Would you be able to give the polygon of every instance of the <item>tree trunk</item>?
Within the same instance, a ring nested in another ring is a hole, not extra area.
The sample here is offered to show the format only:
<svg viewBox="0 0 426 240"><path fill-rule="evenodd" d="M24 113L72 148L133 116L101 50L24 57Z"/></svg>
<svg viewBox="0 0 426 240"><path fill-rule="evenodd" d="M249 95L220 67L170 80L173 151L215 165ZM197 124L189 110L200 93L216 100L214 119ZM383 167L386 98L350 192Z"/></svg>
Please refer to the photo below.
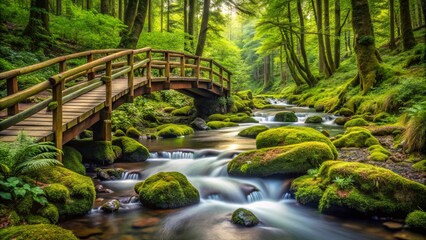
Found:
<svg viewBox="0 0 426 240"><path fill-rule="evenodd" d="M326 56L324 42L322 25L322 0L317 0L316 3L317 1L316 19L317 30L319 49L319 54L320 68L323 67L324 69L325 76L328 77L332 74L329 63L328 62Z"/></svg>
<svg viewBox="0 0 426 240"><path fill-rule="evenodd" d="M58 16L62 15L62 0L56 0L56 15Z"/></svg>
<svg viewBox="0 0 426 240"><path fill-rule="evenodd" d="M102 14L106 14L111 15L110 8L109 3L110 5L110 0L101 0L101 12Z"/></svg>
<svg viewBox="0 0 426 240"><path fill-rule="evenodd" d="M92 8L92 0L87 0L87 10L93 9Z"/></svg>
<svg viewBox="0 0 426 240"><path fill-rule="evenodd" d="M164 15L164 0L161 0L160 13L160 31L163 32L163 31L164 22L163 24L164 19L163 21Z"/></svg>
<svg viewBox="0 0 426 240"><path fill-rule="evenodd" d="M170 0L167 0L167 14L166 12L167 16L166 14L167 22L166 31L169 32L170 32Z"/></svg>
<svg viewBox="0 0 426 240"><path fill-rule="evenodd" d="M130 32L122 37L120 44L120 47L128 48L132 48L132 49L136 48L139 38L140 35L144 26L145 21L148 10L148 0L139 0L137 11L137 14L134 20L133 26Z"/></svg>
<svg viewBox="0 0 426 240"><path fill-rule="evenodd" d="M400 19L402 38L403 50L405 51L410 49L414 47L416 44L413 33L412 28L410 15L409 0L399 0L400 6Z"/></svg>
<svg viewBox="0 0 426 240"><path fill-rule="evenodd" d="M137 12L139 1L134 0L130 0L126 6L125 11L124 19L123 21L124 23L127 27L127 29L121 33L122 40L123 42L123 37L129 34L133 27L133 23L134 24ZM120 43L120 46L122 46L122 43Z"/></svg>
<svg viewBox="0 0 426 240"><path fill-rule="evenodd" d="M152 4L152 0L148 0L148 32L152 32L152 23L153 19Z"/></svg>
<svg viewBox="0 0 426 240"><path fill-rule="evenodd" d="M201 26L198 41L196 52L195 54L198 56L202 56L206 40L207 36L208 24L209 18L210 0L205 0L204 3L203 8L203 12Z"/></svg>
<svg viewBox="0 0 426 240"><path fill-rule="evenodd" d="M338 69L340 65L340 60L341 40L341 25L340 27L341 22L340 19L341 17L340 0L335 0L335 28L334 33L335 31L334 48L334 57L335 69Z"/></svg>
<svg viewBox="0 0 426 240"><path fill-rule="evenodd" d="M365 93L375 86L378 76L378 71L381 67L379 61L377 57L376 52L373 27L369 10L368 0L351 0L352 10L352 24L355 38L354 38L356 57L357 61L358 73L359 82L364 93Z"/></svg>
<svg viewBox="0 0 426 240"><path fill-rule="evenodd" d="M394 15L395 17L394 4L394 0L389 0L389 6L390 24L390 37L389 48L392 50L396 48L395 39L395 22Z"/></svg>
<svg viewBox="0 0 426 240"><path fill-rule="evenodd" d="M271 70L270 61L270 55L266 55L263 60L264 64L264 76L263 87L264 89L268 89L270 87L271 83L271 75L270 68Z"/></svg>
<svg viewBox="0 0 426 240"><path fill-rule="evenodd" d="M115 5L115 0L110 0L109 4L110 10L110 14L108 14L114 17L116 16Z"/></svg>
<svg viewBox="0 0 426 240"><path fill-rule="evenodd" d="M194 27L195 9L195 0L189 0L188 5L189 9L188 10L188 28L189 46L190 50L189 52L193 53L194 51Z"/></svg>
<svg viewBox="0 0 426 240"><path fill-rule="evenodd" d="M423 21L425 25L426 23L426 0L421 0L422 11L423 15ZM425 32L425 36L426 38L426 34Z"/></svg>
<svg viewBox="0 0 426 240"><path fill-rule="evenodd" d="M336 72L335 71L335 65L333 59L331 46L330 33L330 25L329 8L330 8L329 4L329 0L324 0L324 17L325 39L326 53L327 61L328 61L331 72L332 73Z"/></svg>
<svg viewBox="0 0 426 240"><path fill-rule="evenodd" d="M50 40L49 23L49 0L31 0L30 14L28 23L24 31L24 34L32 38L34 44L38 47L42 44L45 43L49 44Z"/></svg>
<svg viewBox="0 0 426 240"><path fill-rule="evenodd" d="M123 20L123 0L119 0L119 18L122 22Z"/></svg>
<svg viewBox="0 0 426 240"><path fill-rule="evenodd" d="M283 47L281 44L279 52L279 65L280 77L280 81L281 83L285 83L284 76L283 59Z"/></svg>
<svg viewBox="0 0 426 240"><path fill-rule="evenodd" d="M423 21L422 8L421 0L417 0L416 3L416 4L418 11L418 17L419 21L418 19L419 23L418 21L419 26L423 26L421 25L426 24L426 22Z"/></svg>
<svg viewBox="0 0 426 240"><path fill-rule="evenodd" d="M300 52L302 56L304 64L304 70L307 76L308 80L308 84L311 86L315 85L317 82L317 80L313 75L310 70L309 62L307 56L305 46L305 31L304 18L302 10L301 0L297 0L297 9L299 17L300 31L300 44L299 42L300 48Z"/></svg>

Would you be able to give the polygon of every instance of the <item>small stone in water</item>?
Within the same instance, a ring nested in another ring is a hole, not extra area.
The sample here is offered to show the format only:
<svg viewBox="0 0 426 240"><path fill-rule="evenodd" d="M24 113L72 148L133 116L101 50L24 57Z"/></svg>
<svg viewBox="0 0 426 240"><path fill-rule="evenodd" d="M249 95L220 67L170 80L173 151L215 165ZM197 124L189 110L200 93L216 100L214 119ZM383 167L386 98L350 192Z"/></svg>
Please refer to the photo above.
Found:
<svg viewBox="0 0 426 240"><path fill-rule="evenodd" d="M99 202L100 202L104 201L104 198L98 198L94 201Z"/></svg>
<svg viewBox="0 0 426 240"><path fill-rule="evenodd" d="M160 220L159 218L152 217L150 218L146 218L135 220L132 224L132 228L144 228L154 226L161 221Z"/></svg>
<svg viewBox="0 0 426 240"><path fill-rule="evenodd" d="M105 211L103 212L111 213L119 210L120 206L120 202L118 200L114 199L115 200L112 200L106 203L101 206L101 210Z"/></svg>
<svg viewBox="0 0 426 240"><path fill-rule="evenodd" d="M247 227L251 227L257 225L259 222L258 218L251 212L249 210L242 208L236 209L233 213L231 221L235 224L241 225Z"/></svg>
<svg viewBox="0 0 426 240"><path fill-rule="evenodd" d="M395 222L384 222L382 225L386 228L392 230L401 230L403 228L403 224Z"/></svg>

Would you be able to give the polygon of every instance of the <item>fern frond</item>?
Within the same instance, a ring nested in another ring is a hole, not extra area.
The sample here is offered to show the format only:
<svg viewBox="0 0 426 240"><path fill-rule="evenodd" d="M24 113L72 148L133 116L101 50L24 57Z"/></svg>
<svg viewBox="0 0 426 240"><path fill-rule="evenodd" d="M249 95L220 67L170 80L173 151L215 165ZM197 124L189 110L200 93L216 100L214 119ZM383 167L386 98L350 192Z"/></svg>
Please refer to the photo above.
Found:
<svg viewBox="0 0 426 240"><path fill-rule="evenodd" d="M63 164L59 161L55 159L40 159L32 161L27 161L19 165L15 168L15 171L17 175L24 174L33 171L37 171L46 167L53 166L63 166Z"/></svg>
<svg viewBox="0 0 426 240"><path fill-rule="evenodd" d="M31 161L41 159L54 159L56 160L57 155L58 157L58 152L44 152L40 153L29 158L28 159L27 161Z"/></svg>

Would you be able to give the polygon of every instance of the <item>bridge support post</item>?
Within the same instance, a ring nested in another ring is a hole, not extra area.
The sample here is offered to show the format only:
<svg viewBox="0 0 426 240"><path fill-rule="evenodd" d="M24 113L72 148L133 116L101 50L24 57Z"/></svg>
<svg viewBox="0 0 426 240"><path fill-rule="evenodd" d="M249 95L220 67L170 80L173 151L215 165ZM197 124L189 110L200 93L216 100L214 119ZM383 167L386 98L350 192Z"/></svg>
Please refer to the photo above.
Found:
<svg viewBox="0 0 426 240"><path fill-rule="evenodd" d="M127 63L131 68L130 73L129 71L127 78L128 76L128 86L129 92L127 97L127 101L128 103L132 103L133 102L134 94L134 72L133 68L134 62L134 57L133 53L132 53L127 56Z"/></svg>
<svg viewBox="0 0 426 240"><path fill-rule="evenodd" d="M55 137L55 147L61 150L62 149L63 141L62 120L63 116L62 107L63 102L62 98L62 94L64 82L62 81L52 87L52 102L56 102L56 108L54 108L52 114L53 130ZM58 153L57 159L62 162L62 155Z"/></svg>
<svg viewBox="0 0 426 240"><path fill-rule="evenodd" d="M214 114L219 113L223 114L227 113L227 104L223 102L223 98L209 98L198 97L194 98L194 105L197 111L197 116L202 118L206 118L211 115Z"/></svg>
<svg viewBox="0 0 426 240"><path fill-rule="evenodd" d="M11 95L18 92L18 84L17 77L15 77L7 79L7 95ZM17 114L19 112L19 108L18 104L15 104L7 108L7 112L9 116Z"/></svg>

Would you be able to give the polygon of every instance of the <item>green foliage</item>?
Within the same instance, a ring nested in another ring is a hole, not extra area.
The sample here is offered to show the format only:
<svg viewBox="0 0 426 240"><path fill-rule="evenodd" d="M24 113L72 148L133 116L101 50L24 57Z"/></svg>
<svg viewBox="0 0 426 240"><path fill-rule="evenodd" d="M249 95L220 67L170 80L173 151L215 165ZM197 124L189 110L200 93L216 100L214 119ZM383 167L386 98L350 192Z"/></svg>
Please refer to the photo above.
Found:
<svg viewBox="0 0 426 240"><path fill-rule="evenodd" d="M354 181L352 177L353 176L343 177L336 176L334 180L333 181L338 187L339 189L344 190L349 190L353 185Z"/></svg>
<svg viewBox="0 0 426 240"><path fill-rule="evenodd" d="M80 152L83 158L83 161L88 162L99 164L109 164L113 163L116 157L114 152L112 148L112 145L110 141L94 141L90 139L83 139L81 140L73 140L68 143L68 145L74 148Z"/></svg>
<svg viewBox="0 0 426 240"><path fill-rule="evenodd" d="M421 171L426 172L426 159L421 161L420 161L412 165L413 169L418 170L416 171Z"/></svg>
<svg viewBox="0 0 426 240"><path fill-rule="evenodd" d="M13 203L19 202L24 199L27 194L33 198L31 199L41 205L45 205L47 202L44 191L40 187L36 186L32 186L20 178L16 177L10 177L4 181L0 180L0 197L10 204L15 204Z"/></svg>
<svg viewBox="0 0 426 240"><path fill-rule="evenodd" d="M151 176L138 185L137 193L139 194L139 197L142 204L147 207L164 209L173 208L177 208L197 204L200 200L200 195L198 191L187 179L184 175L178 172L161 172Z"/></svg>
<svg viewBox="0 0 426 240"><path fill-rule="evenodd" d="M409 114L409 119L407 123L406 128L402 135L404 142L405 148L409 151L426 151L426 124L425 126L426 118L426 101L415 105L405 111Z"/></svg>
<svg viewBox="0 0 426 240"><path fill-rule="evenodd" d="M307 174L311 177L315 178L318 177L319 172L319 168L312 168L314 169L309 169L307 172Z"/></svg>
<svg viewBox="0 0 426 240"><path fill-rule="evenodd" d="M418 210L416 210L407 215L405 222L410 228L411 229L419 232L426 233L426 212Z"/></svg>
<svg viewBox="0 0 426 240"><path fill-rule="evenodd" d="M128 128L126 132L126 136L136 139L140 139L138 138L143 134L135 128L133 127L129 127L131 128Z"/></svg>
<svg viewBox="0 0 426 240"><path fill-rule="evenodd" d="M35 225L26 225L16 226L0 229L0 234L2 237L2 239L28 240L30 239L35 240L59 240L57 239L66 240L77 240L78 238L74 236L74 234L69 230L67 230L55 225L43 224L37 224Z"/></svg>
<svg viewBox="0 0 426 240"><path fill-rule="evenodd" d="M64 167L82 175L86 175L86 170L82 162L82 156L80 152L73 148L72 147L64 146L63 149L64 155L62 160Z"/></svg>

